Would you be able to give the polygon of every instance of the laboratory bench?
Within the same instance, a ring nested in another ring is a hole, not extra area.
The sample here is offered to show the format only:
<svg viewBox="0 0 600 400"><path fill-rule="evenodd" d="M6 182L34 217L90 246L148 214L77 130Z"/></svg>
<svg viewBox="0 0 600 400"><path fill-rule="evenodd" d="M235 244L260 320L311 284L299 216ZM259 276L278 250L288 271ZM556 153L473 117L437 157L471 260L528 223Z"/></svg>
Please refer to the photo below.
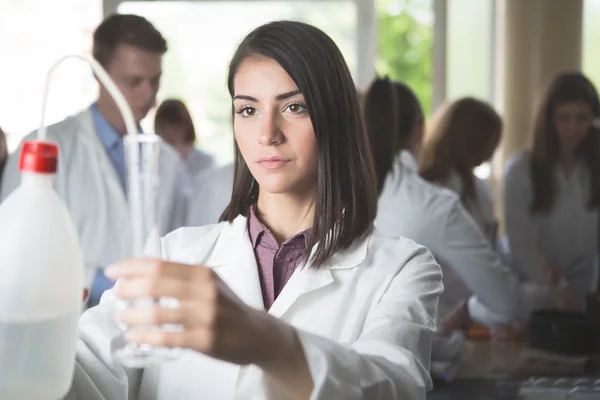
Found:
<svg viewBox="0 0 600 400"><path fill-rule="evenodd" d="M435 381L433 391L429 393L427 400L583 400L600 399L600 356L594 355L576 358L566 358L528 348L524 342L507 342L497 343L487 340L467 341L456 378L450 383Z"/></svg>

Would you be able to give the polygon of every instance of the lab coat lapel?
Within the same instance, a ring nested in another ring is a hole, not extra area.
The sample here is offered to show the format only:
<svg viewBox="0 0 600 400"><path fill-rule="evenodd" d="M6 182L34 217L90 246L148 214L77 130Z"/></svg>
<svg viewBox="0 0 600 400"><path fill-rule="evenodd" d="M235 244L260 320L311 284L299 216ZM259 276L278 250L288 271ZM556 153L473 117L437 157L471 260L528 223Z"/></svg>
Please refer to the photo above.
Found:
<svg viewBox="0 0 600 400"><path fill-rule="evenodd" d="M128 215L127 199L124 192L118 175L95 129L93 118L89 108L81 112L76 118L80 125L79 133L81 137L90 148L94 158L89 162L96 162L108 189L111 194L109 198L114 199L118 199L118 203L113 206L120 207L120 215Z"/></svg>
<svg viewBox="0 0 600 400"><path fill-rule="evenodd" d="M264 309L264 304L256 260L254 252L249 236L247 228L247 218L239 216L230 224L224 224L218 239L212 252L205 261L206 266L213 268L228 286L247 304L258 309Z"/></svg>
<svg viewBox="0 0 600 400"><path fill-rule="evenodd" d="M299 266L285 286L269 310L269 314L274 316L280 318L290 310L293 304L302 297L327 286L334 283L334 277L332 271L338 269L349 269L357 266L365 259L368 243L368 238L363 238L355 242L350 248L337 252L328 262L317 269L313 268L310 261L304 266ZM318 243L311 252L311 258L318 247Z"/></svg>
<svg viewBox="0 0 600 400"><path fill-rule="evenodd" d="M306 266L299 266L285 286L269 310L269 314L278 318L282 317L299 298L303 295L326 286L334 281L331 271L325 266L315 270L309 262Z"/></svg>
<svg viewBox="0 0 600 400"><path fill-rule="evenodd" d="M417 161L414 155L407 150L403 150L396 156L395 163L396 165L404 167L413 172L417 172L418 168Z"/></svg>

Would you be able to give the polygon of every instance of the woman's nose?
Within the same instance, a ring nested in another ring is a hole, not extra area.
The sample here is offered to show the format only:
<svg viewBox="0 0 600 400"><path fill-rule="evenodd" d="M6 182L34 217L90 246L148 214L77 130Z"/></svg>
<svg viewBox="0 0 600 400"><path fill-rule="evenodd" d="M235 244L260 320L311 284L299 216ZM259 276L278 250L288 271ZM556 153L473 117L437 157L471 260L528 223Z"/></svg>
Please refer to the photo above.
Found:
<svg viewBox="0 0 600 400"><path fill-rule="evenodd" d="M281 128L279 118L275 115L270 115L266 114L262 122L260 132L258 138L258 142L263 145L270 145L277 144L281 143L283 137L281 132Z"/></svg>

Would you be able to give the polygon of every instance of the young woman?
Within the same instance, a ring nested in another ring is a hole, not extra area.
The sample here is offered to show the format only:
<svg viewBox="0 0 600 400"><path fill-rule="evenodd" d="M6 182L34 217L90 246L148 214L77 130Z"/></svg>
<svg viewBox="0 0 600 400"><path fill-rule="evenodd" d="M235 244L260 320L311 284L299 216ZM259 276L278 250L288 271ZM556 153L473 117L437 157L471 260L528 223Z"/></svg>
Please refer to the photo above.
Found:
<svg viewBox="0 0 600 400"><path fill-rule="evenodd" d="M196 181L200 175L211 169L216 167L216 163L213 157L206 153L195 148L196 134L191 116L186 106L181 100L175 99L167 99L161 103L156 112L154 124L155 133L177 150L186 167L188 175L188 193L191 197L195 191Z"/></svg>
<svg viewBox="0 0 600 400"><path fill-rule="evenodd" d="M491 106L484 102L473 98L462 98L441 109L427 130L419 161L420 175L426 180L453 190L459 195L463 205L471 215L495 249L497 236L497 220L495 216L493 197L491 187L484 181L475 176L474 168L491 159L500 141L502 126L501 118Z"/></svg>
<svg viewBox="0 0 600 400"><path fill-rule="evenodd" d="M437 302L442 289L440 268L426 249L406 239L384 237L371 232L377 208L375 174L351 76L339 49L324 32L300 22L272 22L253 31L242 41L230 64L228 86L232 99L235 139L235 180L232 197L219 225L197 228L182 228L162 240L167 260L139 259L117 263L106 275L121 280L112 294L123 299L167 296L180 300L180 309L145 308L127 309L118 314L119 320L132 328L126 338L138 343L187 349L179 359L142 372L124 369L109 358L109 341L118 331L114 315L118 302L108 294L100 305L82 316L78 359L71 396L93 400L102 398L205 399L257 398L340 399L424 399L429 384L430 337L435 328ZM181 324L180 333L143 328L148 325Z"/></svg>
<svg viewBox="0 0 600 400"><path fill-rule="evenodd" d="M600 203L600 131L594 124L600 117L600 105L598 95L591 82L578 71L559 74L551 84L539 110L533 133L533 142L530 149L514 157L507 165L504 186L504 198L506 230L512 258L516 269L524 280L539 283L547 283L550 277L562 276L580 299L595 288L597 283L598 225L598 207Z"/></svg>
<svg viewBox="0 0 600 400"><path fill-rule="evenodd" d="M430 249L442 267L444 274L444 293L439 304L439 315L442 322L432 350L433 373L439 377L447 380L452 378L463 349L465 338L463 331L470 318L496 329L501 326L503 330L518 319L518 290L516 280L502 263L472 219L465 210L455 193L428 183L418 175L416 157L420 149L423 129L423 117L420 105L412 90L402 83L391 81L387 78L374 80L365 96L364 105L365 121L370 135L379 183L379 211L374 226L385 235L408 237Z"/></svg>

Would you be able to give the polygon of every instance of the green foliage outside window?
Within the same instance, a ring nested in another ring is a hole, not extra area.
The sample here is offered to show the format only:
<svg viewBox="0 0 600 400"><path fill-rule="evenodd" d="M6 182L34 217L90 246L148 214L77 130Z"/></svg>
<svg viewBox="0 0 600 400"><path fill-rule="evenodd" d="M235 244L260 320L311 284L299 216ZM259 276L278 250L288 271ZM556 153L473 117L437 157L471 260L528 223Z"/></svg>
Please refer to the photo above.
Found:
<svg viewBox="0 0 600 400"><path fill-rule="evenodd" d="M392 79L401 81L410 86L416 93L424 109L425 115L429 115L432 108L433 80L433 64L432 60L433 48L433 9L432 0L377 0L376 4L378 17L379 31L379 53L376 63L377 73L381 76L387 75Z"/></svg>

